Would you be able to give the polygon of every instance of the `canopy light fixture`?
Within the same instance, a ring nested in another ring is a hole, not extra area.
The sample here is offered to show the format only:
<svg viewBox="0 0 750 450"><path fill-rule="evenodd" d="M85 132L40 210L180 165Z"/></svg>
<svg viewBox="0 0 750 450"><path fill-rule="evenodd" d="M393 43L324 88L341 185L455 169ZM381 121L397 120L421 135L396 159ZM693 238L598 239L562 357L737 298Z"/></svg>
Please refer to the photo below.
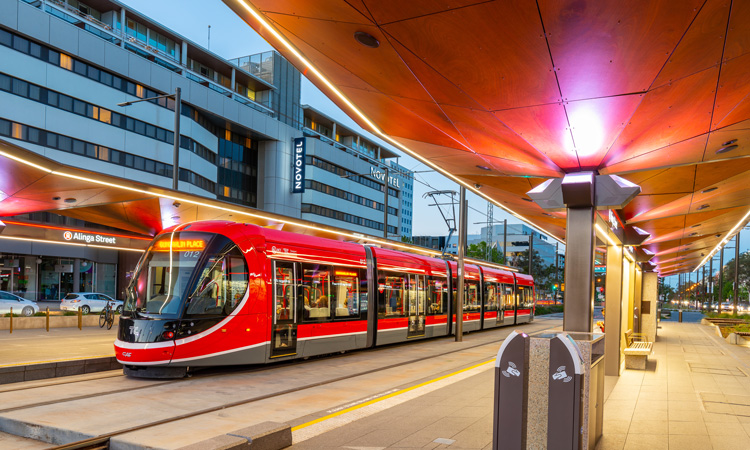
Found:
<svg viewBox="0 0 750 450"><path fill-rule="evenodd" d="M701 191L702 194L704 194L712 192L718 189L718 187L712 187Z"/></svg>
<svg viewBox="0 0 750 450"><path fill-rule="evenodd" d="M78 202L76 198L67 198L63 201L66 203L70 203L69 204Z"/></svg>
<svg viewBox="0 0 750 450"><path fill-rule="evenodd" d="M524 198L526 197L522 198L522 200L529 202L533 202L533 200L529 198Z"/></svg>
<svg viewBox="0 0 750 450"><path fill-rule="evenodd" d="M731 144L733 145L728 145L716 150L715 154L722 154L730 151L735 149L739 147L737 144Z"/></svg>
<svg viewBox="0 0 750 450"><path fill-rule="evenodd" d="M542 215L550 217L555 217L551 214L547 213L542 213Z"/></svg>
<svg viewBox="0 0 750 450"><path fill-rule="evenodd" d="M476 167L482 170L489 171L492 169L486 166L478 165Z"/></svg>
<svg viewBox="0 0 750 450"><path fill-rule="evenodd" d="M57 196L56 196L52 198L53 201L57 201L61 200L61 197Z"/></svg>
<svg viewBox="0 0 750 450"><path fill-rule="evenodd" d="M378 48L380 44L378 40L375 37L368 33L360 31L356 31L354 35L355 40L364 46L371 48Z"/></svg>
<svg viewBox="0 0 750 450"><path fill-rule="evenodd" d="M708 208L711 206L708 204L704 204L700 206L696 209L699 210L703 210Z"/></svg>
<svg viewBox="0 0 750 450"><path fill-rule="evenodd" d="M727 141L723 143L722 142L722 146L728 146L736 143L737 141L737 139L732 139Z"/></svg>
<svg viewBox="0 0 750 450"><path fill-rule="evenodd" d="M694 233L690 233L688 236L690 237L698 235L698 233L696 232L692 232Z"/></svg>
<svg viewBox="0 0 750 450"><path fill-rule="evenodd" d="M696 228L701 226L700 222L699 224L692 225L691 228Z"/></svg>

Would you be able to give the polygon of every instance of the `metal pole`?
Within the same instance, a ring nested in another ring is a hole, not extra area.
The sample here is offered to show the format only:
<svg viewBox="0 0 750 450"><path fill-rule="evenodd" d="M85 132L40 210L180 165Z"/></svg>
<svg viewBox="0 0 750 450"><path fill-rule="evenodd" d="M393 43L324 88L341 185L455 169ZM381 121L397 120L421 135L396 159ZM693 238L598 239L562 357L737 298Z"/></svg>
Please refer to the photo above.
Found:
<svg viewBox="0 0 750 450"><path fill-rule="evenodd" d="M733 304L733 313L736 317L737 313L738 303L738 296L739 282L738 278L739 270L740 243L740 231L738 231L736 235L735 244L735 265L734 284L734 288L733 297L734 295Z"/></svg>
<svg viewBox="0 0 750 450"><path fill-rule="evenodd" d="M180 141L180 128L181 106L181 88L177 87L175 91L175 107L174 130L173 162L173 190L178 190L179 174L179 163Z"/></svg>
<svg viewBox="0 0 750 450"><path fill-rule="evenodd" d="M721 313L722 304L723 300L723 276L724 262L723 264L724 259L723 255L724 251L724 247L722 247L720 251L720 264L719 287L719 294L718 299L719 313Z"/></svg>
<svg viewBox="0 0 750 450"><path fill-rule="evenodd" d="M388 185L389 169L386 165L385 169L384 184L384 238L388 240L388 231L387 227L388 217L388 199L389 201Z"/></svg>
<svg viewBox="0 0 750 450"><path fill-rule="evenodd" d="M502 263L507 265L507 219L504 219L503 232L503 261Z"/></svg>
<svg viewBox="0 0 750 450"><path fill-rule="evenodd" d="M530 276L533 276L532 270L533 256L533 231L529 238L529 251L528 272Z"/></svg>
<svg viewBox="0 0 750 450"><path fill-rule="evenodd" d="M711 295L710 296L710 306L713 311L714 300L713 277L713 256L712 256L709 262L709 290Z"/></svg>
<svg viewBox="0 0 750 450"><path fill-rule="evenodd" d="M556 242L555 261L555 284L557 288L555 292L555 305L557 302L557 297L561 287L559 283L559 252L558 254L559 248L559 242Z"/></svg>
<svg viewBox="0 0 750 450"><path fill-rule="evenodd" d="M462 184L460 190L460 207L458 255L458 275L456 319L456 342L462 342L463 326L463 307L465 299L464 268L465 249L467 236L467 214L466 189Z"/></svg>

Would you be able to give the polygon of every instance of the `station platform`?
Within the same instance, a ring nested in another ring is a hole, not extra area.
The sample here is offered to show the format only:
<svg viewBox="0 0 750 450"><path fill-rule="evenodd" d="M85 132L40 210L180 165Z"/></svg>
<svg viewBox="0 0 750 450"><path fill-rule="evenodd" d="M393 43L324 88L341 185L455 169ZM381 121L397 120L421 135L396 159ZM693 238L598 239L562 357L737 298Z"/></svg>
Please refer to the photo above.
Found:
<svg viewBox="0 0 750 450"><path fill-rule="evenodd" d="M153 420L214 405L229 404L242 395L257 396L257 402L222 409L172 423L113 437L110 448L216 449L211 439L232 434L234 430L270 421L291 425L293 449L391 449L442 448L491 449L494 358L500 339L510 332L510 326L495 333L470 333L463 344L429 340L417 345L388 348L378 352L357 352L342 358L322 359L250 373L238 372L171 382L131 379L105 373L88 375L87 381L68 382L69 392L61 391L51 380L0 386L0 403L9 408L0 413L0 431L30 424L88 437L128 427L121 414L107 414L113 404L150 411ZM604 435L597 449L750 449L750 348L730 345L715 334L715 329L706 325L662 321L659 335L645 371L625 370L620 377L608 377L605 381ZM24 408L30 395L57 398L72 397L76 405L86 411L102 411L101 416L64 416L71 406L64 404ZM50 443L0 433L0 448L49 449ZM540 316L532 325L522 326L528 332L560 329L560 318ZM420 356L429 358L423 362L358 376L357 372ZM284 389L311 383L311 387L295 394ZM466 350L440 356L446 347ZM322 385L317 381L334 377L337 381Z"/></svg>
<svg viewBox="0 0 750 450"><path fill-rule="evenodd" d="M601 450L626 449L707 449L722 450L750 448L750 348L730 345L716 335L712 327L691 323L663 322L646 371L626 370L618 377L605 377L604 435L596 448ZM293 423L294 449L439 449L443 448L490 449L492 444L494 365L487 363L395 394L389 398L340 411L334 411L321 419Z"/></svg>
<svg viewBox="0 0 750 450"><path fill-rule="evenodd" d="M17 329L11 333L7 330L0 331L0 385L10 383L81 374L121 368L114 358L113 344L118 330L114 327L109 330L97 327L85 327L80 330L76 328L51 328L48 333L45 329Z"/></svg>

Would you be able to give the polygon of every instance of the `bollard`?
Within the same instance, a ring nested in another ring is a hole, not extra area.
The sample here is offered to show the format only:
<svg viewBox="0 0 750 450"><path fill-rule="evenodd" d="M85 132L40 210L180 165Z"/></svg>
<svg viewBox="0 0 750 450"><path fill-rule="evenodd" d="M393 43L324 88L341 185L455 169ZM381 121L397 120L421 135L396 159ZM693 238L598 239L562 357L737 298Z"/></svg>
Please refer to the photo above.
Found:
<svg viewBox="0 0 750 450"><path fill-rule="evenodd" d="M681 323L682 323L683 319L683 311L681 310L679 310L678 315L678 322Z"/></svg>
<svg viewBox="0 0 750 450"><path fill-rule="evenodd" d="M49 332L49 316L50 318L49 311L49 307L47 307L46 310L46 331Z"/></svg>
<svg viewBox="0 0 750 450"><path fill-rule="evenodd" d="M82 330L82 311L80 306L78 309L78 326L79 330Z"/></svg>
<svg viewBox="0 0 750 450"><path fill-rule="evenodd" d="M13 309L11 306L10 311L10 334L12 334L13 330Z"/></svg>

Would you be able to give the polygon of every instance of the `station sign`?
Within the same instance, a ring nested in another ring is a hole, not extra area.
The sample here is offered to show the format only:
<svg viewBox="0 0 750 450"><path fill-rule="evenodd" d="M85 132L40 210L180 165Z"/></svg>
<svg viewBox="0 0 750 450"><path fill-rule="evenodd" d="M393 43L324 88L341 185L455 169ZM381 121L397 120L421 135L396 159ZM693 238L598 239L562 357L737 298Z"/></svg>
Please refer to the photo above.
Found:
<svg viewBox="0 0 750 450"><path fill-rule="evenodd" d="M306 148L306 138L294 138L293 154L292 175L292 193L304 193L305 189L305 170Z"/></svg>
<svg viewBox="0 0 750 450"><path fill-rule="evenodd" d="M78 242L103 244L117 245L117 238L113 236L108 236L100 234L87 233L76 231L70 231L68 230L63 232L63 239L67 241Z"/></svg>
<svg viewBox="0 0 750 450"><path fill-rule="evenodd" d="M385 172L378 169L371 165L370 170L370 175L374 178L382 182L385 182ZM401 189L400 182L399 178L388 175L388 184L398 189Z"/></svg>

